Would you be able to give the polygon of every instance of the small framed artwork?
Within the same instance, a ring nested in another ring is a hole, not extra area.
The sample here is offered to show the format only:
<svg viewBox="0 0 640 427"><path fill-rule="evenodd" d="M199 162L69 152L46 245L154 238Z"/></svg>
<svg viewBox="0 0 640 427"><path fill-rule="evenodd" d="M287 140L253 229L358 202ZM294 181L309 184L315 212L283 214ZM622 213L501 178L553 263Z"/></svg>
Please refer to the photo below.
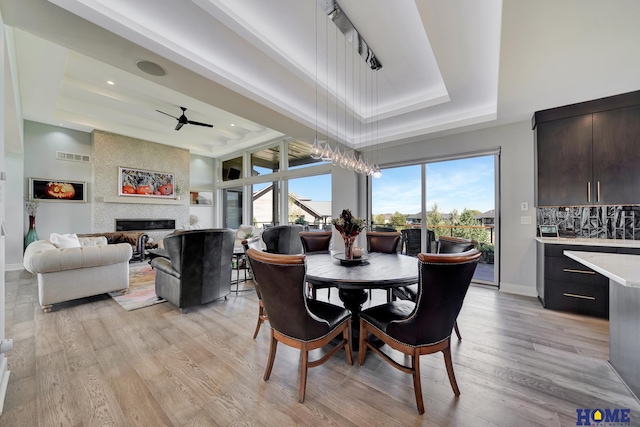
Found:
<svg viewBox="0 0 640 427"><path fill-rule="evenodd" d="M60 201L87 202L87 183L80 181L73 181L35 178L31 177L29 180L29 195L30 199L38 199L42 201Z"/></svg>
<svg viewBox="0 0 640 427"><path fill-rule="evenodd" d="M175 176L171 173L143 170L124 167L119 167L119 196L145 197L176 198L175 190Z"/></svg>
<svg viewBox="0 0 640 427"><path fill-rule="evenodd" d="M200 206L213 206L213 192L209 191L190 191L190 204Z"/></svg>

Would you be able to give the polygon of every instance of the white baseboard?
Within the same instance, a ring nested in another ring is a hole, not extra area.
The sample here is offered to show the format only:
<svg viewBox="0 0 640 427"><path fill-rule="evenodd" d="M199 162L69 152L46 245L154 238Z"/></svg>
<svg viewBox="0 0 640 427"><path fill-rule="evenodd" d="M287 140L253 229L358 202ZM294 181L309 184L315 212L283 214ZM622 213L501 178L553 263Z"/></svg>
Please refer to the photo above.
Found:
<svg viewBox="0 0 640 427"><path fill-rule="evenodd" d="M22 263L14 263L12 264L5 264L5 271L13 271L25 269Z"/></svg>
<svg viewBox="0 0 640 427"><path fill-rule="evenodd" d="M506 282L501 282L500 287L500 291L503 292L520 295L534 297L538 297L537 291L535 287L505 283Z"/></svg>
<svg viewBox="0 0 640 427"><path fill-rule="evenodd" d="M0 364L0 414L2 416L4 403L8 386L10 373L7 369L7 359L5 356L1 356L3 361Z"/></svg>

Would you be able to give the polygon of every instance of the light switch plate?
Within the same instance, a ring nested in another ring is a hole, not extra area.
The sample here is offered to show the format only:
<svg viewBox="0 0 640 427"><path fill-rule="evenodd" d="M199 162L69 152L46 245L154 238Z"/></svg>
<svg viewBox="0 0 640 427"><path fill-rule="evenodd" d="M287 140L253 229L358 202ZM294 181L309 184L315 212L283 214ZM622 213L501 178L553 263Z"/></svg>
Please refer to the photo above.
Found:
<svg viewBox="0 0 640 427"><path fill-rule="evenodd" d="M532 223L532 219L531 216L521 216L521 224L530 224Z"/></svg>
<svg viewBox="0 0 640 427"><path fill-rule="evenodd" d="M521 210L525 211L529 209L528 202L522 202L521 205Z"/></svg>

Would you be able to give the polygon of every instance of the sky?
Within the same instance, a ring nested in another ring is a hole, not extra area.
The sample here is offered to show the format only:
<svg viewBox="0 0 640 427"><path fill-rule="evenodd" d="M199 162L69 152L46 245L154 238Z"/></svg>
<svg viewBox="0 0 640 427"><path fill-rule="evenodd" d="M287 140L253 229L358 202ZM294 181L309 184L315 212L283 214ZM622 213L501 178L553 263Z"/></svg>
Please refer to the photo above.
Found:
<svg viewBox="0 0 640 427"><path fill-rule="evenodd" d="M480 157L427 164L427 210L431 210L434 203L438 203L438 210L442 213L450 213L454 208L461 212L466 208L479 210L481 213L495 208L494 183L494 156ZM421 191L420 164L397 168L383 169L381 178L373 178L372 191L373 214L392 213L398 211L404 214L415 214L421 212ZM331 174L289 180L289 191L299 196L316 201L324 201L331 200Z"/></svg>
<svg viewBox="0 0 640 427"><path fill-rule="evenodd" d="M427 210L431 210L435 202L440 213L450 213L454 208L461 212L465 209L474 209L484 212L495 208L494 182L494 156L485 156L473 158L432 163L427 164ZM393 213L397 211L403 214L415 214L421 212L421 188L420 165L403 167L383 170L382 178L372 180L372 206L373 214Z"/></svg>

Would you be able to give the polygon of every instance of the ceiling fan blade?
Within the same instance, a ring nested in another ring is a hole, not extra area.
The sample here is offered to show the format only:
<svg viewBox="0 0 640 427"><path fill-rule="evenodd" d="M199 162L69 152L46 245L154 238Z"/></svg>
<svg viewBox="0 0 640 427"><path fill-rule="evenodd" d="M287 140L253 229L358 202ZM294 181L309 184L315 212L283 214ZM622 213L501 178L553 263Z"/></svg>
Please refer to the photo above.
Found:
<svg viewBox="0 0 640 427"><path fill-rule="evenodd" d="M176 131L180 130L184 124L184 123L179 122L175 128Z"/></svg>
<svg viewBox="0 0 640 427"><path fill-rule="evenodd" d="M174 116L159 110L156 110L156 111L166 115L170 117L175 118L177 121L178 119L178 118Z"/></svg>
<svg viewBox="0 0 640 427"><path fill-rule="evenodd" d="M194 125L196 125L208 127L213 127L213 125L205 123L194 121L188 120L187 123Z"/></svg>

